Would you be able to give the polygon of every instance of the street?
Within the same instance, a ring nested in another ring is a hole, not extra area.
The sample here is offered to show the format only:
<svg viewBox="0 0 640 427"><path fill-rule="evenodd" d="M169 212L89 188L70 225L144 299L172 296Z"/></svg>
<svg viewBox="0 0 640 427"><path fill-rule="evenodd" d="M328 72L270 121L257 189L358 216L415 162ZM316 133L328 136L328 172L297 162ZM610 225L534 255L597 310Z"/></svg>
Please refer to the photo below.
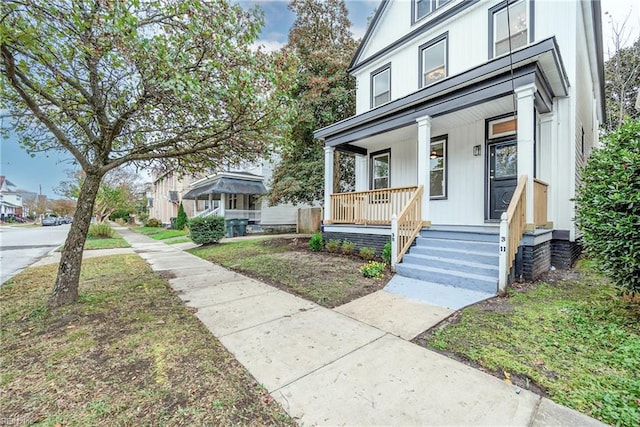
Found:
<svg viewBox="0 0 640 427"><path fill-rule="evenodd" d="M64 225L41 227L20 227L4 226L0 227L0 284L2 284L26 267L30 265L44 255L63 244L70 228L69 224Z"/></svg>

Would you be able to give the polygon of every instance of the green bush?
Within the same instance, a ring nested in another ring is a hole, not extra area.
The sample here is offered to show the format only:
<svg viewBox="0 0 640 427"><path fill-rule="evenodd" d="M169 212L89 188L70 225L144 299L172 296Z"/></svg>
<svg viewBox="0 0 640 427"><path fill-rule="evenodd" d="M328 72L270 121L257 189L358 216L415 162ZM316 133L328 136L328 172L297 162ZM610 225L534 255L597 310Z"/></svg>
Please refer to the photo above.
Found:
<svg viewBox="0 0 640 427"><path fill-rule="evenodd" d="M210 244L217 243L225 234L225 224L224 217L213 215L215 216L198 217L192 218L188 220L187 226L189 229L191 238L194 243L201 244Z"/></svg>
<svg viewBox="0 0 640 427"><path fill-rule="evenodd" d="M381 279L384 275L384 271L386 267L386 263L374 261L370 261L361 267L360 271L365 277L377 279Z"/></svg>
<svg viewBox="0 0 640 427"><path fill-rule="evenodd" d="M327 242L326 247L327 251L331 253L336 253L339 251L340 247L340 241L335 239L331 239Z"/></svg>
<svg viewBox="0 0 640 427"><path fill-rule="evenodd" d="M87 236L91 238L112 238L114 234L114 230L106 223L95 223L90 225Z"/></svg>
<svg viewBox="0 0 640 427"><path fill-rule="evenodd" d="M392 248L391 241L388 241L383 247L381 255L383 260L386 264L391 265L391 257L392 253L391 250Z"/></svg>
<svg viewBox="0 0 640 427"><path fill-rule="evenodd" d="M309 245L311 250L317 252L321 251L323 247L323 238L321 233L319 232L318 232L313 234L310 240Z"/></svg>
<svg viewBox="0 0 640 427"><path fill-rule="evenodd" d="M162 227L162 223L159 219L155 218L151 218L147 220L144 225L147 227Z"/></svg>
<svg viewBox="0 0 640 427"><path fill-rule="evenodd" d="M178 230L184 230L184 229L188 222L188 218L186 213L184 209L182 201L181 201L179 205L177 216L175 223L175 229Z"/></svg>
<svg viewBox="0 0 640 427"><path fill-rule="evenodd" d="M342 243L342 253L345 255L351 255L354 253L355 249L355 243L349 241L345 239Z"/></svg>
<svg viewBox="0 0 640 427"><path fill-rule="evenodd" d="M359 249L359 253L360 257L364 259L369 261L374 259L376 254L375 249L371 247L362 247Z"/></svg>
<svg viewBox="0 0 640 427"><path fill-rule="evenodd" d="M640 203L640 120L628 120L620 128L604 137L604 144L602 148L594 149L589 160L582 171L583 184L578 190L576 200L576 224L583 233L583 243L587 252L596 262L597 267L620 286L635 294L640 294Z"/></svg>

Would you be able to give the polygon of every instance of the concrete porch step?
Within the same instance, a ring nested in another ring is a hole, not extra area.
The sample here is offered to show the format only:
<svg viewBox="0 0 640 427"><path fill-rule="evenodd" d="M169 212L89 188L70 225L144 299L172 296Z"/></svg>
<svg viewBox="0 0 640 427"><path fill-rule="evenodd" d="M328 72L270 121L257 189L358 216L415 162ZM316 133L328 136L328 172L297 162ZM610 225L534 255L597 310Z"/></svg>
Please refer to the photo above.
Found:
<svg viewBox="0 0 640 427"><path fill-rule="evenodd" d="M482 229L470 231L465 231L462 229L455 229L451 230L432 228L426 228L421 231L420 236L425 238L434 239L457 240L498 243L499 239L499 230L487 229Z"/></svg>
<svg viewBox="0 0 640 427"><path fill-rule="evenodd" d="M475 241L462 239L447 239L419 236L415 242L417 247L448 248L448 249L465 250L484 253L498 254L498 242Z"/></svg>
<svg viewBox="0 0 640 427"><path fill-rule="evenodd" d="M403 264L408 265L410 264L464 272L491 277L498 277L498 267L496 263L484 263L438 256L410 253L403 256Z"/></svg>
<svg viewBox="0 0 640 427"><path fill-rule="evenodd" d="M440 268L431 267L409 263L401 263L396 265L396 272L402 276L426 281L451 286L465 288L477 291L496 294L497 290L497 271L495 276L490 276Z"/></svg>
<svg viewBox="0 0 640 427"><path fill-rule="evenodd" d="M410 249L409 253L412 254L441 257L446 258L479 263L495 265L498 265L498 247L496 246L494 252L484 251L477 251L453 248L448 248L432 247L424 245L417 245L417 244Z"/></svg>

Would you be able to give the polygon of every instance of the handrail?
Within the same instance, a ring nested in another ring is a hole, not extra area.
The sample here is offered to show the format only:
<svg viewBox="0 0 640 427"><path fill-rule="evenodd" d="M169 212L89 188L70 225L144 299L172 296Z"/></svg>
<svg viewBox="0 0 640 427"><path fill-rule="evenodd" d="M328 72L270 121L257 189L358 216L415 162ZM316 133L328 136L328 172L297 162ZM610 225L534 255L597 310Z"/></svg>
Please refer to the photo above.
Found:
<svg viewBox="0 0 640 427"><path fill-rule="evenodd" d="M369 225L376 224L385 225L390 224L392 215L403 209L418 187L401 187L345 193L335 193L330 196L330 204L331 219L326 223L345 224L356 224Z"/></svg>
<svg viewBox="0 0 640 427"><path fill-rule="evenodd" d="M527 175L522 175L514 192L507 210L501 215L499 246L499 275L498 290L501 295L505 293L508 279L508 275L516 256L520 242L526 228L526 195Z"/></svg>
<svg viewBox="0 0 640 427"><path fill-rule="evenodd" d="M400 262L412 244L413 240L420 231L423 223L422 218L422 199L424 188L421 184L417 189L407 203L401 212L397 217L392 217L392 255L392 266Z"/></svg>

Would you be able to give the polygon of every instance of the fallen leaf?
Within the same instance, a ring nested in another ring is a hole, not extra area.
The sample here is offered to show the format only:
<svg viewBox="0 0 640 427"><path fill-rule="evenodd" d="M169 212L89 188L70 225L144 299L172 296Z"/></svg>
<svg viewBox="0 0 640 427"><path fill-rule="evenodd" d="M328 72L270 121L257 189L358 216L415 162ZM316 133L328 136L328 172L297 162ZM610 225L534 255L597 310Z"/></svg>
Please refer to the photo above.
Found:
<svg viewBox="0 0 640 427"><path fill-rule="evenodd" d="M544 365L544 361L539 358L536 358L534 362L535 364L539 366Z"/></svg>

